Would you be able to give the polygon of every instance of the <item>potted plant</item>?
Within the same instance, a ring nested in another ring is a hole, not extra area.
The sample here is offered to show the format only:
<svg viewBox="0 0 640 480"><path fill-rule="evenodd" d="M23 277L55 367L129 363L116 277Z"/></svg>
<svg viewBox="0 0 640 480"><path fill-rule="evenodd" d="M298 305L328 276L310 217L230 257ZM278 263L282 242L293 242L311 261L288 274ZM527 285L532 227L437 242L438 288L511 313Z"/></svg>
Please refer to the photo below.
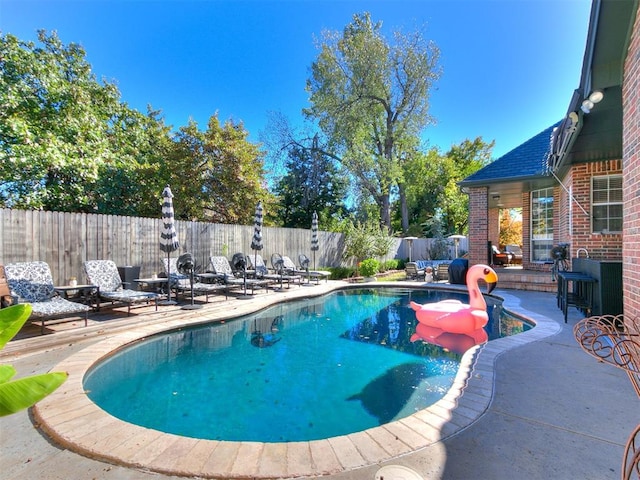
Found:
<svg viewBox="0 0 640 480"><path fill-rule="evenodd" d="M375 275L379 270L379 261L373 258L369 258L364 260L360 264L360 272L363 276L366 281L376 281Z"/></svg>

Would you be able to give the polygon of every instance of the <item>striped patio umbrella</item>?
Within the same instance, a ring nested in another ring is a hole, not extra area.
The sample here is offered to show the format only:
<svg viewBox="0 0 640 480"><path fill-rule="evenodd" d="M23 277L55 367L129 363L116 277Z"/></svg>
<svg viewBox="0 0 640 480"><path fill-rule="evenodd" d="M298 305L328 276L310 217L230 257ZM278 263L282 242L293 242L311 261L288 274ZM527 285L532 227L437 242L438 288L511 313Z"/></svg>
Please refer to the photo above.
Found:
<svg viewBox="0 0 640 480"><path fill-rule="evenodd" d="M163 199L162 210L163 229L160 238L160 250L167 253L168 267L170 269L171 264L170 259L170 253L177 250L180 246L175 228L173 201L172 202L173 195L168 184L164 189L162 195ZM168 297L167 304L171 304L171 291L170 284L167 285ZM167 273L169 280L171 277L171 272L169 271Z"/></svg>
<svg viewBox="0 0 640 480"><path fill-rule="evenodd" d="M311 237L311 249L313 253L313 268L315 271L316 265L316 256L315 252L319 250L318 227L318 216L315 210L312 217L311 232L312 236Z"/></svg>
<svg viewBox="0 0 640 480"><path fill-rule="evenodd" d="M257 251L263 249L262 231L263 217L263 210L262 203L258 202L255 212L254 227L254 233L252 239L251 248L254 252L256 261L255 260L254 265L257 265Z"/></svg>

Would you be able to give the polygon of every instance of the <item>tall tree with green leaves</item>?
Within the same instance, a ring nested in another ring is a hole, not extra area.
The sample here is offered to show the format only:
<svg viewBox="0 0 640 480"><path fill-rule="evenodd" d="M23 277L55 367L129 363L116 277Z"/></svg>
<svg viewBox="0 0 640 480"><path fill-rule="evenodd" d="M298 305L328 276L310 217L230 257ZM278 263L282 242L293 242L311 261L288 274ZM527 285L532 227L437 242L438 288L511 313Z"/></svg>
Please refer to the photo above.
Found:
<svg viewBox="0 0 640 480"><path fill-rule="evenodd" d="M176 137L177 147L169 163L172 172L169 180L175 197L181 199L181 209L176 204L176 214L179 218L205 220L222 223L241 224L252 224L256 204L261 200L270 207L274 202L272 196L264 187L263 153L258 145L248 141L248 133L241 122L235 124L231 119L221 124L216 113L210 117L206 131L200 131L196 122L191 121L186 127L182 127ZM267 213L273 209L265 207Z"/></svg>
<svg viewBox="0 0 640 480"><path fill-rule="evenodd" d="M24 42L11 35L0 35L0 206L19 208L145 216L157 216L160 206L160 193L166 182L165 162L173 149L170 128L164 125L160 112L151 110L145 115L120 102L120 92L114 84L96 79L80 45L73 43L65 46L55 34L39 31L39 43Z"/></svg>
<svg viewBox="0 0 640 480"><path fill-rule="evenodd" d="M120 107L118 89L111 83L97 81L86 59L84 49L78 44L63 45L55 33L49 34L41 30L38 35L40 45L21 41L11 34L0 35L0 202L4 205L20 208L38 208L67 211L94 211L93 200L88 192L97 179L100 166L111 154L107 130Z"/></svg>
<svg viewBox="0 0 640 480"><path fill-rule="evenodd" d="M279 199L277 211L277 216L284 227L297 228L309 228L312 216L314 211L318 213L321 227L326 227L330 218L333 223L349 215L345 206L345 201L348 185L348 178L341 173L333 161L316 149L308 150L293 146L288 152L288 159L285 167L287 172L276 184L274 192Z"/></svg>
<svg viewBox="0 0 640 480"><path fill-rule="evenodd" d="M408 216L410 221L409 234L420 234L419 227L438 213L443 235L460 234L466 233L468 222L468 195L464 194L458 185L460 181L489 163L494 142L485 143L480 136L473 140L465 140L457 145L453 145L445 155L435 147L424 153L418 152L403 164L403 176L405 183ZM394 212L395 223L399 221L401 206L398 204Z"/></svg>
<svg viewBox="0 0 640 480"><path fill-rule="evenodd" d="M420 132L432 121L429 115L429 97L431 88L440 75L439 50L433 42L426 41L420 31L406 34L396 30L391 43L383 36L381 22L374 23L368 13L354 15L353 21L341 32L324 31L319 46L320 53L311 68L311 76L307 82L311 106L303 112L310 119L316 122L327 139L329 155L339 160L357 181L361 189L371 195L380 210L381 223L387 228L391 227L390 209L392 192L402 178L400 165L407 151L414 149Z"/></svg>

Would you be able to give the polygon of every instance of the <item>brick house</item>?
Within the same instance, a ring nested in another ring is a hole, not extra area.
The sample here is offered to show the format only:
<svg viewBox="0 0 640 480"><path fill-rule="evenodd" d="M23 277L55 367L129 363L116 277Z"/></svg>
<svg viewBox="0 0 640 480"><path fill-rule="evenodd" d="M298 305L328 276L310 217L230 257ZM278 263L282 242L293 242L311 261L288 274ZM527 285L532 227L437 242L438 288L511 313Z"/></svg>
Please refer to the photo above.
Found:
<svg viewBox="0 0 640 480"><path fill-rule="evenodd" d="M498 243L500 210L522 207L523 233L523 269L528 270L550 270L550 249L559 243L569 243L571 257L577 257L578 249L585 248L592 259L622 262L625 316L639 317L640 310L640 17L638 0L593 0L580 84L573 94L565 118L462 181L460 185L469 194L469 257L471 263L490 263L489 245Z"/></svg>

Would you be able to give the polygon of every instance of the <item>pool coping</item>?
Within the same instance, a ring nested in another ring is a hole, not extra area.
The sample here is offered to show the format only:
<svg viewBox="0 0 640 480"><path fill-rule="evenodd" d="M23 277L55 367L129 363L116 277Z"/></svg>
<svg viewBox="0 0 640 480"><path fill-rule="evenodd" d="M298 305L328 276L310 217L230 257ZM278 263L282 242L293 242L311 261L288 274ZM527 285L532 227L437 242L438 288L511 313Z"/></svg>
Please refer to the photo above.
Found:
<svg viewBox="0 0 640 480"><path fill-rule="evenodd" d="M88 347L58 363L52 370L69 372L69 379L60 388L33 407L34 418L52 440L70 450L88 457L128 467L164 474L205 478L274 478L313 477L336 474L386 462L431 446L464 430L477 421L488 409L493 399L495 375L494 366L496 358L505 351L559 333L561 326L552 320L521 308L516 298L501 290L499 296L508 310L536 324L535 328L520 334L495 340L471 349L464 354L452 386L442 399L427 408L402 419L374 428L342 436L305 442L271 443L204 440L169 434L127 423L106 413L88 398L82 384L85 374L94 363L121 347L154 334L202 322L198 315L193 313L153 324L138 326ZM344 283L337 282L322 289L286 296L274 296L266 301L272 304L295 297L302 298L321 295L345 287ZM377 286L409 287L424 286L405 282L378 282ZM256 304L257 311L266 305ZM424 284L432 289L434 284ZM435 288L451 288L445 285Z"/></svg>

